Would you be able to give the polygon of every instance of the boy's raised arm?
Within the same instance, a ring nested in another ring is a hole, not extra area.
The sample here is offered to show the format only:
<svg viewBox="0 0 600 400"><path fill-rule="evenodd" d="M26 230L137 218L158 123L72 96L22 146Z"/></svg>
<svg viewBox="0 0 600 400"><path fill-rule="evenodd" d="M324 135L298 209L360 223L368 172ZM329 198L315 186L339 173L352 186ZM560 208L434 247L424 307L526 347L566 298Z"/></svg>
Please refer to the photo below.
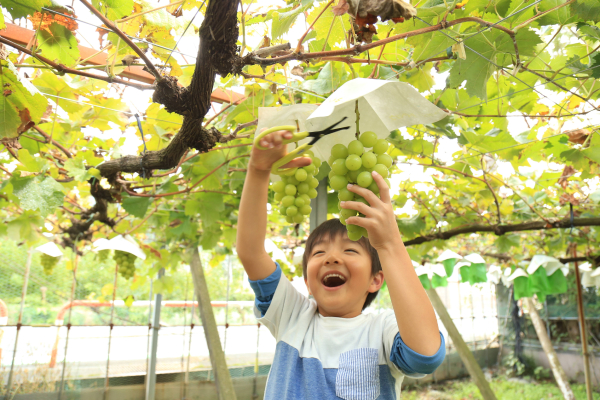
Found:
<svg viewBox="0 0 600 400"><path fill-rule="evenodd" d="M237 253L247 273L250 280L258 280L265 279L275 271L275 265L265 250L264 243L266 234L268 189L271 165L286 154L286 145L282 145L282 140L291 138L291 133L286 131L278 131L265 136L261 141L261 145L268 150L263 150L253 147L243 188L238 218L237 241L236 247ZM284 167L299 167L309 165L311 160L307 158L296 158Z"/></svg>

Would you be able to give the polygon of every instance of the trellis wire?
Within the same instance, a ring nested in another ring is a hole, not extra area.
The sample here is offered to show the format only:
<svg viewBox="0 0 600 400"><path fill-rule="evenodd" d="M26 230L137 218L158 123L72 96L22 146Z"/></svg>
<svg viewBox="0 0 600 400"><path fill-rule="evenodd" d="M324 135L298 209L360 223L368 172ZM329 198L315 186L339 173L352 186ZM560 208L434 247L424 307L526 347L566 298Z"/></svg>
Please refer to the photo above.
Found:
<svg viewBox="0 0 600 400"><path fill-rule="evenodd" d="M227 257L228 261L227 276L226 302L225 313L225 326L224 339L223 350L226 351L227 337L227 331L229 327L228 321L229 313L228 311L229 307L230 291L231 269L231 257L229 254Z"/></svg>
<svg viewBox="0 0 600 400"><path fill-rule="evenodd" d="M113 325L114 310L116 295L117 284L118 272L118 265L119 264L115 263L115 271L113 289L111 310L110 319L110 326L108 342L108 347L106 369L106 374L105 378L104 387L103 398L106 400L108 392L109 380L110 356L111 347L112 341L112 335L114 324Z"/></svg>
<svg viewBox="0 0 600 400"><path fill-rule="evenodd" d="M14 367L18 344L21 325L23 314L26 295L27 293L30 269L33 252L34 251L31 246L28 250L28 257L26 263L26 267L23 284L22 291L20 308L17 326L15 341L12 358L10 371L9 373L7 385L7 391L5 396L5 400L7 400L12 397L10 397Z"/></svg>

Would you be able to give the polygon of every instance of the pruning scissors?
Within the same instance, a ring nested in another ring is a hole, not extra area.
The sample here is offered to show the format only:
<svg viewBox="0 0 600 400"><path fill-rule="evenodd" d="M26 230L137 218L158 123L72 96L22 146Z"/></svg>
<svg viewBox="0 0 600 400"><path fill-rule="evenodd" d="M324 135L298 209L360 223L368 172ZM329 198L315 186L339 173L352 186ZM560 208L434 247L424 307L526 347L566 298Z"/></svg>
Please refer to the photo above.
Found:
<svg viewBox="0 0 600 400"><path fill-rule="evenodd" d="M289 139L283 139L282 143L285 144L297 142L308 137L313 138L309 143L302 144L274 163L271 170L272 174L283 175L292 175L298 168L281 168L281 167L309 150L321 138L332 133L348 129L351 127L349 126L335 128L340 124L348 117L344 117L336 123L331 125L323 130L311 132L306 131L300 132L296 132L296 126L290 125L272 127L261 132L254 138L254 146L262 150L267 150L259 144L261 139L265 136L276 131L283 130L291 132L293 136Z"/></svg>

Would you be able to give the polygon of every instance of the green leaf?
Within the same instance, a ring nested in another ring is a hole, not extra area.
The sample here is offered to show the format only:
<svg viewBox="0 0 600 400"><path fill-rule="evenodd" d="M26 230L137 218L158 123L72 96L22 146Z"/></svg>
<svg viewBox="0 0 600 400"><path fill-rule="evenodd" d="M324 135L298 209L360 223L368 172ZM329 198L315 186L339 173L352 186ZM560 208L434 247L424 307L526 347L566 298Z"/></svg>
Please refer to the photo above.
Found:
<svg viewBox="0 0 600 400"><path fill-rule="evenodd" d="M570 9L572 14L578 17L584 21L600 22L600 0L578 0L570 4Z"/></svg>
<svg viewBox="0 0 600 400"><path fill-rule="evenodd" d="M600 79L600 53L596 51L596 54L590 57L592 61L590 65L591 77L595 78Z"/></svg>
<svg viewBox="0 0 600 400"><path fill-rule="evenodd" d="M18 168L23 171L32 172L44 172L48 169L46 159L38 157L35 158L31 156L28 150L24 149L18 150L18 155L20 163L24 164Z"/></svg>
<svg viewBox="0 0 600 400"><path fill-rule="evenodd" d="M219 220L220 214L225 208L224 205L223 195L218 193L203 192L205 193L199 193L194 196L195 198L201 205L199 208L199 212L202 220L203 225L205 228L213 224ZM187 212L187 206L186 209Z"/></svg>
<svg viewBox="0 0 600 400"><path fill-rule="evenodd" d="M284 34L287 33L291 26L302 11L303 11L303 7L298 7L294 9L287 12L280 13L272 18L272 28L271 32L273 41L279 38Z"/></svg>
<svg viewBox="0 0 600 400"><path fill-rule="evenodd" d="M505 253L509 252L511 248L519 245L519 237L516 235L505 234L497 238L494 244L497 248L500 253Z"/></svg>
<svg viewBox="0 0 600 400"><path fill-rule="evenodd" d="M122 206L125 210L125 211L134 216L138 218L143 218L145 215L149 206L151 203L153 198L149 197L125 197L122 202Z"/></svg>
<svg viewBox="0 0 600 400"><path fill-rule="evenodd" d="M76 64L80 55L77 40L70 30L64 26L57 23L52 23L49 28L49 30L43 30L39 32L39 47L43 56L51 60L56 61L67 66L72 66Z"/></svg>
<svg viewBox="0 0 600 400"><path fill-rule="evenodd" d="M589 195L589 199L596 203L599 203L600 205L600 188L598 189L597 189Z"/></svg>
<svg viewBox="0 0 600 400"><path fill-rule="evenodd" d="M133 295L129 295L124 299L124 303L127 307L131 307L134 301L134 297Z"/></svg>
<svg viewBox="0 0 600 400"><path fill-rule="evenodd" d="M108 19L113 21L119 19L129 16L133 14L134 8L133 0L92 0L92 4L105 15Z"/></svg>
<svg viewBox="0 0 600 400"><path fill-rule="evenodd" d="M321 16L313 26L317 33L316 40L318 41L327 39L327 42L332 49L334 48L336 43L344 42L345 34L345 30L342 24L342 19L335 16L330 7ZM321 4L313 9L307 17L307 22L312 23L327 4L327 2L322 2ZM316 51L321 51L324 43L320 43Z"/></svg>
<svg viewBox="0 0 600 400"><path fill-rule="evenodd" d="M50 177L38 176L21 177L13 176L11 180L13 187L13 193L19 198L21 207L26 210L39 210L42 215L45 216L51 213L59 206L63 204L64 197L63 186Z"/></svg>
<svg viewBox="0 0 600 400"><path fill-rule="evenodd" d="M5 29L6 27L3 14L0 11L0 29Z"/></svg>
<svg viewBox="0 0 600 400"><path fill-rule="evenodd" d="M399 229L402 234L410 236L413 236L419 233L424 229L426 225L424 219L418 214L414 216L409 218L399 218L396 220Z"/></svg>
<svg viewBox="0 0 600 400"><path fill-rule="evenodd" d="M458 0L452 0L448 1L442 0L428 0L418 8L417 9L419 18L429 18L438 16L442 16L446 14L447 10L454 10L455 6L458 2Z"/></svg>
<svg viewBox="0 0 600 400"><path fill-rule="evenodd" d="M569 7L563 7L559 9L548 13L539 18L537 21L540 25L565 25L568 23L574 22L574 18ZM540 12L546 11L563 4L569 0L542 0L537 6Z"/></svg>
<svg viewBox="0 0 600 400"><path fill-rule="evenodd" d="M465 87L469 96L475 96L483 100L487 100L487 94L486 89L488 80L496 69L494 65L487 60L495 62L498 52L493 42L490 41L486 33L482 33L468 39L465 43L469 48L465 47L466 55L466 60L457 59L450 73L448 80L451 88L458 88L463 81L467 81Z"/></svg>
<svg viewBox="0 0 600 400"><path fill-rule="evenodd" d="M321 95L330 93L342 85L346 79L348 75L342 63L336 63L328 62L323 68L316 79L312 80L307 80L303 82L302 87L307 90L314 92Z"/></svg>
<svg viewBox="0 0 600 400"><path fill-rule="evenodd" d="M0 94L0 138L9 138L16 137L21 133L28 129L32 124L39 122L47 107L47 100L39 92L36 88L27 81L21 79L13 65L8 61L2 61L0 64L0 86L3 90Z"/></svg>
<svg viewBox="0 0 600 400"><path fill-rule="evenodd" d="M6 8L13 18L14 19L25 17L29 15L33 15L37 11L41 11L41 7L48 7L52 5L51 0L2 0L2 7Z"/></svg>
<svg viewBox="0 0 600 400"><path fill-rule="evenodd" d="M86 170L83 159L77 158L73 158L67 160L64 165L65 169L69 172L69 175L79 182L84 182L91 178L94 175Z"/></svg>

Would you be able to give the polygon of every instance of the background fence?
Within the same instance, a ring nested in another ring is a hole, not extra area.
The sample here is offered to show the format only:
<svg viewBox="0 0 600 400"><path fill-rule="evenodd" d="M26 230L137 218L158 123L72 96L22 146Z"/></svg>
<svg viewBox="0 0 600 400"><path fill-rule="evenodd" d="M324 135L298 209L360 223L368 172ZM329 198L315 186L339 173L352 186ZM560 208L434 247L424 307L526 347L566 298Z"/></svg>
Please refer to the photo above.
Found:
<svg viewBox="0 0 600 400"><path fill-rule="evenodd" d="M0 380L3 394L8 394L7 383L11 381L10 395L43 394L55 393L52 398L72 398L72 394L91 388L101 389L105 393L119 387L144 384L151 358L156 357L157 383L173 382L181 385L177 397L189 399L189 382L213 380L208 350L196 307L191 275L185 266L167 271L166 278L155 280L139 278L132 283L115 274L114 262L109 260L100 261L93 253L82 257L75 272L67 269L72 265L67 259L56 267L52 275L46 275L39 263L39 253L33 252L28 276L26 280L27 249L8 241L0 243L0 299L6 303L8 314L5 326L0 326ZM243 270L235 258L222 257L211 261L205 253L203 260L216 318L229 367L234 378L247 377L255 382L247 388L258 395L257 381L268 374L275 350L275 340L264 326L259 326L252 312L253 295L245 280ZM448 286L437 290L466 341L474 351L497 346L498 324L495 287L489 284L473 286L450 281ZM152 289L169 284L173 291L163 294L156 352L152 351L152 332L156 294ZM388 293L384 289L369 311L377 313L386 310L391 305ZM453 353L453 344L440 321L439 327L445 335L448 353ZM439 368L437 375L450 376L451 362ZM123 300L132 295L134 302L128 307ZM484 364L495 363L496 359L486 360ZM491 353L484 352L484 357L489 358ZM140 264L140 273L145 272Z"/></svg>

